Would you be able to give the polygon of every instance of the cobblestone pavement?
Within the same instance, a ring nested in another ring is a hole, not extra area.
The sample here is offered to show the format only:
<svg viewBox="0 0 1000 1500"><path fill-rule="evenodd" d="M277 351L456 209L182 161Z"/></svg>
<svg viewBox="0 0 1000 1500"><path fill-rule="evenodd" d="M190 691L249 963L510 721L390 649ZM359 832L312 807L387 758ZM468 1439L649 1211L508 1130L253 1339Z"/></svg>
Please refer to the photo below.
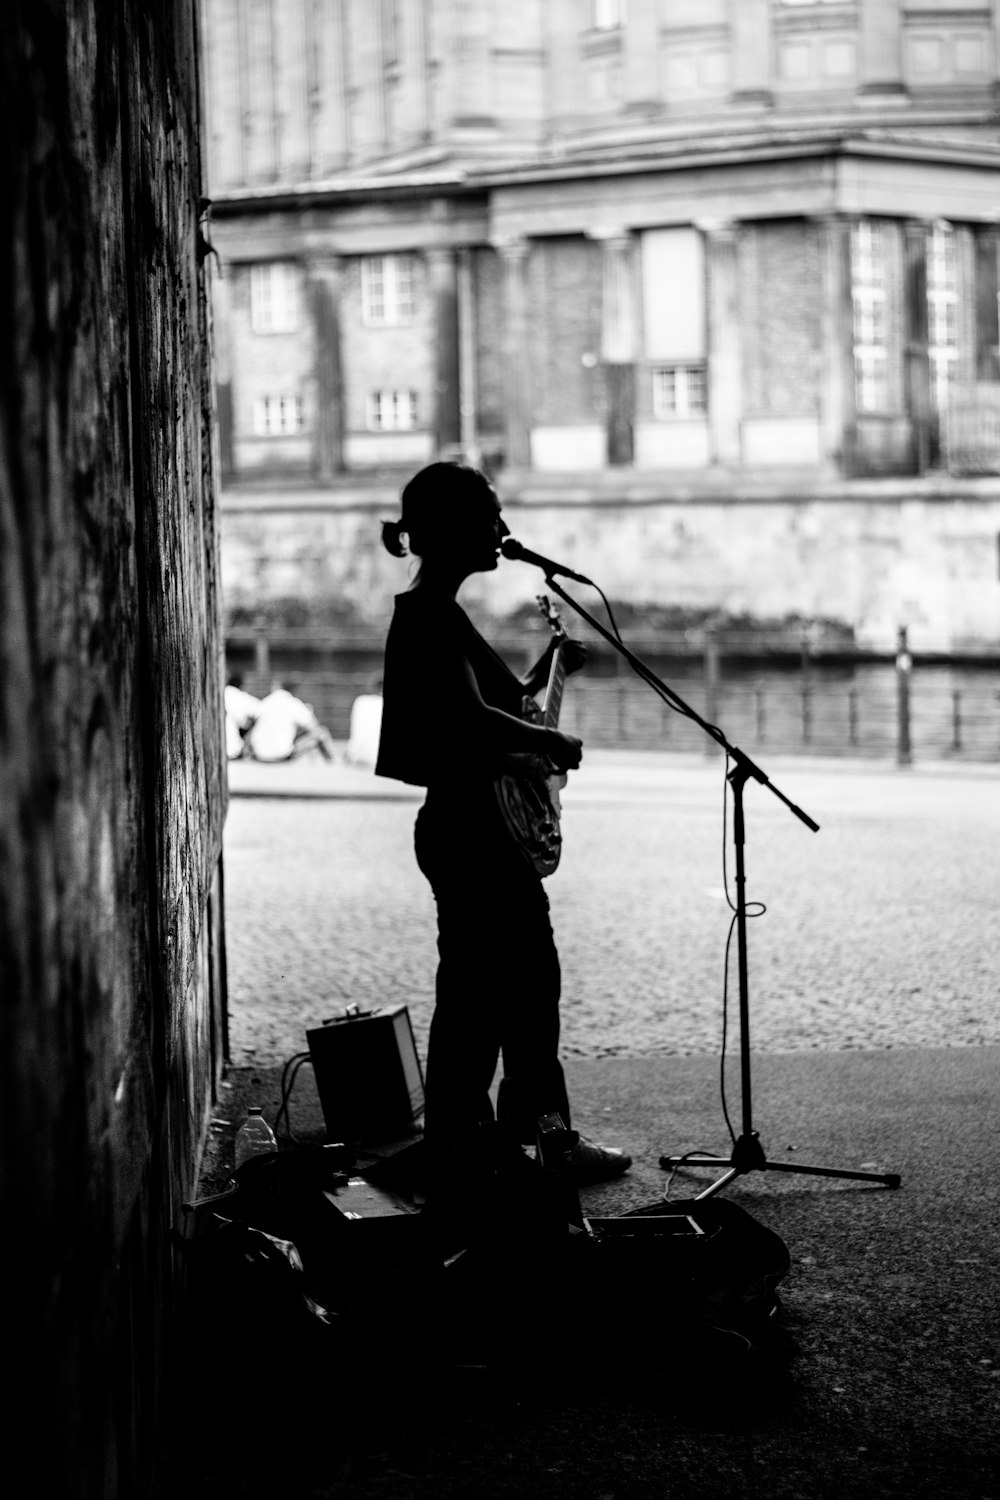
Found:
<svg viewBox="0 0 1000 1500"><path fill-rule="evenodd" d="M751 1042L755 1051L979 1045L1000 1040L998 1004L1000 777L994 768L952 772L789 762L767 766L774 782L822 825L813 835L764 789L751 784L746 791L748 898L767 903L767 913L749 924ZM565 796L565 856L548 886L564 971L563 1042L565 1053L589 1057L714 1053L721 1042L724 954L730 917L723 883L722 763L608 752L588 758ZM423 1056L436 961L432 899L412 859L413 800L379 800L363 794L314 799L235 796L229 805L225 855L232 1060L278 1061L305 1048L305 1029L348 1005L408 1004ZM730 963L730 1051L738 1042L735 940ZM729 885L732 891L732 842L726 839Z"/></svg>

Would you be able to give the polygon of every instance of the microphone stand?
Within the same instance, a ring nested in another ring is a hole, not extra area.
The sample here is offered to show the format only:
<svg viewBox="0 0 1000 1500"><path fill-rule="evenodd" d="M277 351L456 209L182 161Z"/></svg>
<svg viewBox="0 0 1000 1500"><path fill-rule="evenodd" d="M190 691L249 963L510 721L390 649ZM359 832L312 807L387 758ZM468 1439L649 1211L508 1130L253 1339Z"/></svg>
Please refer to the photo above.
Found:
<svg viewBox="0 0 1000 1500"><path fill-rule="evenodd" d="M747 951L747 918L743 792L748 779L768 788L807 828L819 832L819 825L779 790L749 756L729 742L721 730L704 719L555 581L551 571L545 569L545 583L620 654L644 682L698 726L724 749L734 764L726 777L733 791L737 897L736 911L739 993L742 1130L728 1158L700 1153L661 1156L658 1163L663 1169L684 1166L725 1168L723 1174L696 1197L696 1201L709 1198L737 1178L753 1171L772 1171L873 1182L898 1189L901 1176L767 1159L758 1133L753 1127L749 1011L749 981Z"/></svg>

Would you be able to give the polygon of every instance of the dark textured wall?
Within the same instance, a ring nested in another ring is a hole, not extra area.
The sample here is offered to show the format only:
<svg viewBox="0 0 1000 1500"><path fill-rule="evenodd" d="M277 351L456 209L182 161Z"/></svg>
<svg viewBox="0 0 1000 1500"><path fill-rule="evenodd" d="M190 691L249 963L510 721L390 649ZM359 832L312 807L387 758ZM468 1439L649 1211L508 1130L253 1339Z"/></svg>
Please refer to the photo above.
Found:
<svg viewBox="0 0 1000 1500"><path fill-rule="evenodd" d="M29 1438L34 1493L106 1497L142 1494L154 1445L176 1293L167 1233L181 1195L190 1191L215 1075L222 1021L219 866L224 798L205 271L197 234L200 181L196 15L193 0L9 0L0 32L0 379L4 383L0 432L0 1157L8 1373L16 1373L20 1399L9 1431Z"/></svg>

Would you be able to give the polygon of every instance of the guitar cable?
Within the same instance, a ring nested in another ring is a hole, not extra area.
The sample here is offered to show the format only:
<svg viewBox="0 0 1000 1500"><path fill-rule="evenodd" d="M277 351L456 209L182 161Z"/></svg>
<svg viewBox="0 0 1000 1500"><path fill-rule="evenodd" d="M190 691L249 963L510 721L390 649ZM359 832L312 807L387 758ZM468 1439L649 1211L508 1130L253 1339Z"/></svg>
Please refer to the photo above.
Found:
<svg viewBox="0 0 1000 1500"><path fill-rule="evenodd" d="M296 1144L303 1144L295 1135L292 1127L289 1107L291 1096L299 1070L303 1064L312 1061L310 1053L306 1051L292 1056L287 1060L282 1073L281 1088L281 1102L274 1121L274 1133L278 1135L279 1125L283 1115L286 1123L285 1138Z"/></svg>

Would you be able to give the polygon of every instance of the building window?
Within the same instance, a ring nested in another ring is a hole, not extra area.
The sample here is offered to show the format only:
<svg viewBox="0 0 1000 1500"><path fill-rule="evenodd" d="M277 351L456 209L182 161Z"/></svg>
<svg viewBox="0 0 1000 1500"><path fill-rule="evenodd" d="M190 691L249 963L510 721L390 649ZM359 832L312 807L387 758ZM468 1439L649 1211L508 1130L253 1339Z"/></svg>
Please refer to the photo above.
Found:
<svg viewBox="0 0 1000 1500"><path fill-rule="evenodd" d="M364 323L369 326L394 326L410 322L414 315L414 292L413 259L409 254L387 254L387 255L363 257L361 263L362 313Z"/></svg>
<svg viewBox="0 0 1000 1500"><path fill-rule="evenodd" d="M860 412L885 411L888 403L887 357L885 352L872 349L860 349L855 347L855 382L857 407Z"/></svg>
<svg viewBox="0 0 1000 1500"><path fill-rule="evenodd" d="M585 74L586 97L589 103L599 104L620 98L621 92L621 69L616 59L603 59L592 62L587 66Z"/></svg>
<svg viewBox="0 0 1000 1500"><path fill-rule="evenodd" d="M592 28L598 30L610 30L623 26L626 18L626 0L592 0L591 9L591 20Z"/></svg>
<svg viewBox="0 0 1000 1500"><path fill-rule="evenodd" d="M283 333L296 331L299 325L299 269L293 262L273 262L251 266L251 328L256 333Z"/></svg>
<svg viewBox="0 0 1000 1500"><path fill-rule="evenodd" d="M368 429L374 431L409 431L415 429L417 424L417 396L413 390L377 390L368 395L366 405L366 421Z"/></svg>
<svg viewBox="0 0 1000 1500"><path fill-rule="evenodd" d="M652 372L653 384L653 415L658 419L683 418L696 417L705 413L707 405L706 370L704 365L675 365L656 369Z"/></svg>
<svg viewBox="0 0 1000 1500"><path fill-rule="evenodd" d="M884 347L886 342L885 331L885 307L884 296L869 287L860 287L854 299L854 341L856 346L873 346Z"/></svg>
<svg viewBox="0 0 1000 1500"><path fill-rule="evenodd" d="M851 267L854 326L853 330L856 400L858 412L885 411L888 405L888 367L886 297L886 252L883 228L878 222L863 220L852 226Z"/></svg>
<svg viewBox="0 0 1000 1500"><path fill-rule="evenodd" d="M702 234L691 226L644 231L641 238L642 308L644 354L649 365L660 367L704 367L706 360L706 331L704 244Z"/></svg>
<svg viewBox="0 0 1000 1500"><path fill-rule="evenodd" d="M724 91L728 86L729 76L728 55L720 50L678 49L665 53L665 74L668 91L675 95L709 94Z"/></svg>
<svg viewBox="0 0 1000 1500"><path fill-rule="evenodd" d="M268 437L293 435L302 431L304 427L304 407L301 395L280 394L256 398L253 405L253 429L256 436Z"/></svg>
<svg viewBox="0 0 1000 1500"><path fill-rule="evenodd" d="M958 356L958 293L954 227L941 221L934 225L928 240L927 255L928 340L931 375L932 399L939 412L947 409L950 387L955 378Z"/></svg>

